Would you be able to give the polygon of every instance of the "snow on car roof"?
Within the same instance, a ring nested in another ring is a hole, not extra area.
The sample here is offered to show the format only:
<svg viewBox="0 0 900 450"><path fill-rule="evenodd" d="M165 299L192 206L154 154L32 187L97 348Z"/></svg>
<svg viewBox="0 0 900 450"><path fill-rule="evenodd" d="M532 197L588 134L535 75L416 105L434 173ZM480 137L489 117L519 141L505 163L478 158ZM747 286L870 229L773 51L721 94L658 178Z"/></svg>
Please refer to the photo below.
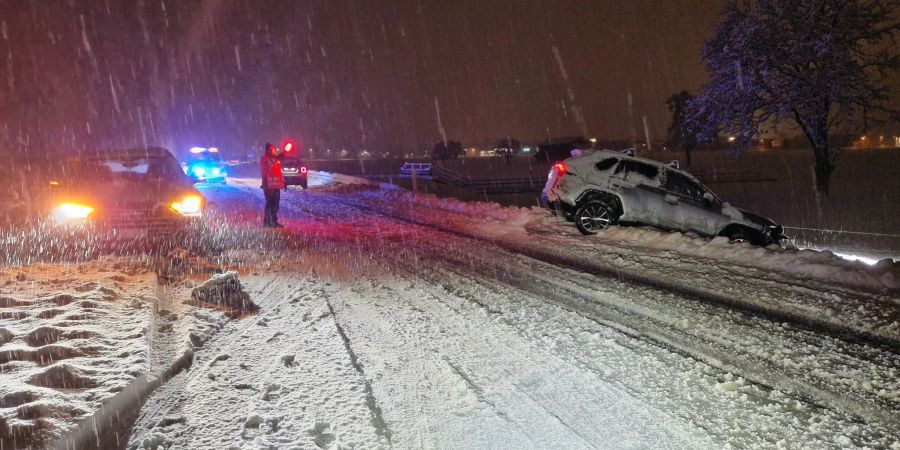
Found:
<svg viewBox="0 0 900 450"><path fill-rule="evenodd" d="M697 178L691 174L679 168L673 167L670 162L657 161L652 159L629 155L618 151L610 150L596 150L596 151L584 153L583 155L571 158L571 159L582 158L595 158L599 156L604 158L615 157L625 160L631 160L665 168L668 170L675 171L688 177L695 181L700 182Z"/></svg>
<svg viewBox="0 0 900 450"><path fill-rule="evenodd" d="M99 150L95 152L88 152L66 158L69 161L74 161L92 159L123 159L146 158L164 158L175 157L167 150L160 147L135 147L135 148L116 150Z"/></svg>

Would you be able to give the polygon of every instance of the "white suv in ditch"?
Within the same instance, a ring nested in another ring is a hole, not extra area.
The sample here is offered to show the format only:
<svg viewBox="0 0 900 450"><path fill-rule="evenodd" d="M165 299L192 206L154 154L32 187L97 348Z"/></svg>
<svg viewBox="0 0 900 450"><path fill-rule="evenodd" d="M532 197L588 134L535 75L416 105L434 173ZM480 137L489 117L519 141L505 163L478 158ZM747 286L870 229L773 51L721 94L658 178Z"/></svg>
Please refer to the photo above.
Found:
<svg viewBox="0 0 900 450"><path fill-rule="evenodd" d="M542 197L547 207L573 222L582 234L594 234L614 224L643 224L660 228L695 233L706 236L726 236L732 240L749 242L756 245L770 245L784 239L783 228L770 219L738 209L721 200L693 176L677 168L677 164L668 164L642 158L632 157L622 153L603 150L570 158L552 166Z"/></svg>

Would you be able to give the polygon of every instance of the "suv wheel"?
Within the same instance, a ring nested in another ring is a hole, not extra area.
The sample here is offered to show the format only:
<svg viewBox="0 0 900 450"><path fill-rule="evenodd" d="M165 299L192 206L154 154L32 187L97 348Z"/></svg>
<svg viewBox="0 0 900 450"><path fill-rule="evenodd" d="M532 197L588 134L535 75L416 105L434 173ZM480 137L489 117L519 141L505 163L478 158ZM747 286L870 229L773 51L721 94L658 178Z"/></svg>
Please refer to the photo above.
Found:
<svg viewBox="0 0 900 450"><path fill-rule="evenodd" d="M603 201L597 200L592 200L584 204L577 209L574 215L575 225L580 232L585 235L592 235L607 228L616 222L618 218L615 209Z"/></svg>

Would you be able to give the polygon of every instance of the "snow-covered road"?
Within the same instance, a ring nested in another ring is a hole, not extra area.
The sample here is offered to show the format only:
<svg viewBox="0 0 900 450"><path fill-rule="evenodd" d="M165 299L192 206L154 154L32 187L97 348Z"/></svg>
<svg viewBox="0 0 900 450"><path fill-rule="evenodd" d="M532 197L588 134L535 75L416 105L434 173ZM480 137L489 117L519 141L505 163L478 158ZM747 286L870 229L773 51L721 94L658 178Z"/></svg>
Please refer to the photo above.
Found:
<svg viewBox="0 0 900 450"><path fill-rule="evenodd" d="M196 368L157 393L146 408L130 442L179 444L184 447L348 446L414 448L581 448L850 447L897 447L900 397L899 359L893 334L865 321L882 322L897 307L893 291L874 292L820 279L804 279L726 263L700 266L691 258L633 247L609 256L623 265L640 265L653 280L683 280L678 283L642 283L628 272L579 270L566 263L593 244L552 224L535 232L534 222L518 228L533 241L525 243L506 217L472 216L470 210L424 204L358 186L335 185L322 189L284 193L281 215L288 228L274 232L293 248L257 275L246 278L261 314L229 324L198 353ZM204 192L218 209L243 222L257 214L263 200L252 179ZM838 311L836 321L808 319L843 302L860 302L880 311L837 326L849 316ZM552 249L574 247L561 262Z"/></svg>
<svg viewBox="0 0 900 450"><path fill-rule="evenodd" d="M283 193L280 231L259 228L263 199L255 179L202 189L213 208L211 238L225 253L202 264L199 274L209 274L211 262L236 271L259 312L233 317L187 301L199 277L157 283L154 297L147 275L129 285L113 264L85 264L66 270L79 307L81 291L104 293L107 285L142 309L119 308L148 325L133 337L136 359L120 367L104 353L33 366L18 357L33 352L27 339L35 329L68 325L38 321L47 293L69 285L52 284L60 271L51 265L0 272L0 294L10 294L0 327L4 355L11 359L0 376L17 384L0 385L0 444L6 424L55 436L121 389L129 376L142 375L162 383L144 404L130 434L112 421L85 421L83 445L158 448L900 448L900 301L897 265L886 260L874 266L844 261L827 253L754 248L646 229L612 229L588 239L543 211L458 202L407 193L352 178L314 172L311 190ZM75 392L29 387L28 377L62 367L92 379L92 388ZM118 321L116 299L90 298ZM74 349L92 349L98 342L70 340ZM112 336L98 323L88 328L103 339ZM99 364L115 377L97 376ZM108 324L116 331L130 323Z"/></svg>

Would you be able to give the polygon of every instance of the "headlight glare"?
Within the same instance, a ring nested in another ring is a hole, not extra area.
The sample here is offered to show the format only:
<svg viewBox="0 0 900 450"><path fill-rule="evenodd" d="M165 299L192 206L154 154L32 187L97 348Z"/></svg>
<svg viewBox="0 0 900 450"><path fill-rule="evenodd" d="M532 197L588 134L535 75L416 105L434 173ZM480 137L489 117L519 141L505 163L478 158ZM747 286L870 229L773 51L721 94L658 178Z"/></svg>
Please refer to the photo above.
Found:
<svg viewBox="0 0 900 450"><path fill-rule="evenodd" d="M51 213L51 218L58 224L63 224L86 220L94 210L92 207L86 205L75 203L62 203L53 209Z"/></svg>
<svg viewBox="0 0 900 450"><path fill-rule="evenodd" d="M203 202L202 198L196 195L189 195L182 198L182 199L171 204L171 208L177 212L185 216L200 216L202 213Z"/></svg>

